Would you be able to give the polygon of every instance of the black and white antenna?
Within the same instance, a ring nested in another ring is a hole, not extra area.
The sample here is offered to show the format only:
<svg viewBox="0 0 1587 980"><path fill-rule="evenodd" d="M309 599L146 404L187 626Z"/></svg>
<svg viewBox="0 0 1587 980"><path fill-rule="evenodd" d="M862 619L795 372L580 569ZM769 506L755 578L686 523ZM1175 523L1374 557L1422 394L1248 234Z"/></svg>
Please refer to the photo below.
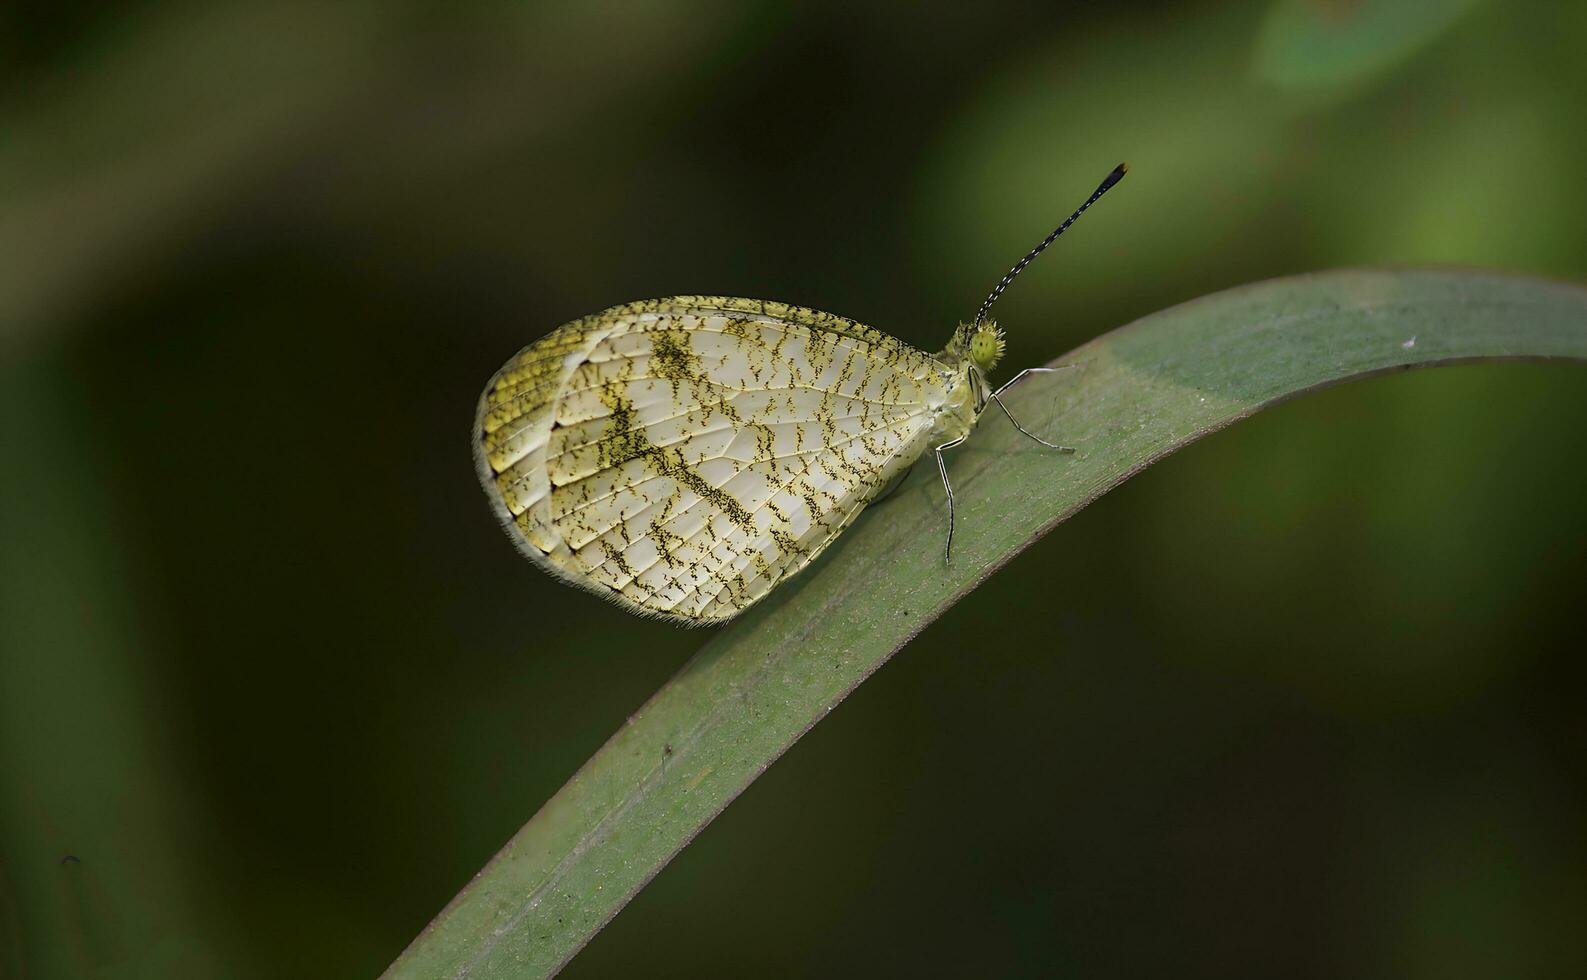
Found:
<svg viewBox="0 0 1587 980"><path fill-rule="evenodd" d="M1014 265L985 299L971 325L978 326L985 318L991 307L1017 275L1062 234L1091 206L1104 194L1123 178L1128 170L1127 164L1121 163L1109 173L1088 199L1042 241Z"/></svg>

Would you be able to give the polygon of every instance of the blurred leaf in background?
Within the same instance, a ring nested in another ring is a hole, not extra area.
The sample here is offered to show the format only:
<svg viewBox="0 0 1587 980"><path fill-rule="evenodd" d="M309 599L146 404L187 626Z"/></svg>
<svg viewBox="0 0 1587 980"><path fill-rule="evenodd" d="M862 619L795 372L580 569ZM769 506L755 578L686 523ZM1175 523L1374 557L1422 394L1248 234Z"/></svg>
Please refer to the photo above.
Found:
<svg viewBox="0 0 1587 980"><path fill-rule="evenodd" d="M1470 11L1481 0L1277 0L1271 4L1257 35L1254 70L1259 78L1278 87L1301 91L1344 91L1417 55Z"/></svg>
<svg viewBox="0 0 1587 980"><path fill-rule="evenodd" d="M833 309L934 349L1008 265L1121 158L1132 178L1002 301L1013 365L1035 364L1136 315L1246 280L1345 263L1447 261L1585 279L1587 20L1582 4L1351 2L1040 4L426 3L144 2L0 7L0 381L5 406L0 584L0 967L31 976L373 976L700 641L548 582L503 542L475 485L464 437L479 385L507 354L567 319L628 299L693 291L759 296ZM1587 969L1574 925L1587 912L1580 603L1587 574L1587 385L1574 369L1543 365L1459 368L1330 391L1236 427L1140 477L1069 523L934 625L738 801L571 965L567 976L868 973L1561 976Z"/></svg>

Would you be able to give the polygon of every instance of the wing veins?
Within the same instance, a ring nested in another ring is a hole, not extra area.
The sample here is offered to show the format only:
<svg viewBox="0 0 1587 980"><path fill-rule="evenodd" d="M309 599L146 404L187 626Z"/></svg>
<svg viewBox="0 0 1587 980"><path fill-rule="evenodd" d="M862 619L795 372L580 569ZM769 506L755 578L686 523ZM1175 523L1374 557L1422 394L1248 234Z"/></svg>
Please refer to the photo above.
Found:
<svg viewBox="0 0 1587 980"><path fill-rule="evenodd" d="M810 468L808 462L805 467L792 475L785 481L781 483L759 504L747 512L752 517L760 512L798 480L809 473ZM687 577L687 575L700 567L714 552L716 547L718 547L727 537L718 537L712 543L710 548L705 550L704 555L689 566L679 578ZM700 592L702 587L705 582L717 581L716 570L714 570L700 583L686 587L687 591L674 603L674 607L683 602L690 596ZM878 471L883 468L900 454L896 450L881 461L877 467ZM766 541L770 536L767 532L757 532L757 536L750 539L749 544ZM669 524L686 513L704 498L699 498L686 509L668 520ZM706 525L688 538L684 540L684 544L692 543L710 525ZM640 574L652 567L657 561L661 560L659 554L657 559L636 572L633 581L637 582ZM820 515L812 513L811 518L812 529L820 524ZM870 494L860 494L858 500L870 500ZM876 483L870 482L865 485L874 490ZM811 455L809 453L801 453L793 455L802 456ZM851 442L859 436L855 436L843 444ZM654 597L654 590L649 590L652 597ZM905 439L900 448L909 441ZM911 419L904 419L899 422L911 421ZM713 593L711 598L714 599L716 593ZM888 429L896 428L896 424ZM725 566L728 562L721 563ZM830 510L823 513L831 513ZM795 551L792 555L798 555ZM745 531L747 537L749 532ZM726 583L722 582L724 588Z"/></svg>
<svg viewBox="0 0 1587 980"><path fill-rule="evenodd" d="M892 429L900 423L918 418L922 413L913 413L890 425L857 433L837 442L825 443L813 448L775 457L745 461L746 465L773 459L784 459L810 455L845 446L861 438ZM578 513L588 507L606 500L626 489L632 489L652 480L664 478L665 474L656 474L643 481L613 490L599 497L580 502L574 507L555 516L555 521ZM564 485L552 485L553 492L597 476L621 465L621 463L595 472ZM725 453L707 457L689 465L694 468L705 462L725 458ZM610 530L615 524L605 529Z"/></svg>

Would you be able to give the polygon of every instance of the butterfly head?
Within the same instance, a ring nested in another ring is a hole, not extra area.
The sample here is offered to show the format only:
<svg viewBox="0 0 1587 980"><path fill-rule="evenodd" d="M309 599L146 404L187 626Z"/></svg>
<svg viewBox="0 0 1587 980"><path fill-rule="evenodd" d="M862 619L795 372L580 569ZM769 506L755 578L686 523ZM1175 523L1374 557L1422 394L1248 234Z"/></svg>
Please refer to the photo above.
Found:
<svg viewBox="0 0 1587 980"><path fill-rule="evenodd" d="M973 365L983 378L990 373L1005 353L1006 343L1003 332L994 321L988 319L975 323L959 323L947 348L941 355L951 362Z"/></svg>
<svg viewBox="0 0 1587 980"><path fill-rule="evenodd" d="M986 320L970 328L968 332L967 346L970 357L983 373L989 374L1005 353L1006 343L1003 332L994 321Z"/></svg>

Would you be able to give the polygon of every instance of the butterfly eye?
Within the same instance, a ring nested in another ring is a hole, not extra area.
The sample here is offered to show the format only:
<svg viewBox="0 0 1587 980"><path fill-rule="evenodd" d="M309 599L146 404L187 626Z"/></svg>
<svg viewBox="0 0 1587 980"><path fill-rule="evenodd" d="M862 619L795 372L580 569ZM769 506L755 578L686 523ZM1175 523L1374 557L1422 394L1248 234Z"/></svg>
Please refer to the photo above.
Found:
<svg viewBox="0 0 1587 980"><path fill-rule="evenodd" d="M990 371L1001 358L1004 353L1006 344L1001 331L990 320L981 324L972 335L970 343L970 355L982 371Z"/></svg>

